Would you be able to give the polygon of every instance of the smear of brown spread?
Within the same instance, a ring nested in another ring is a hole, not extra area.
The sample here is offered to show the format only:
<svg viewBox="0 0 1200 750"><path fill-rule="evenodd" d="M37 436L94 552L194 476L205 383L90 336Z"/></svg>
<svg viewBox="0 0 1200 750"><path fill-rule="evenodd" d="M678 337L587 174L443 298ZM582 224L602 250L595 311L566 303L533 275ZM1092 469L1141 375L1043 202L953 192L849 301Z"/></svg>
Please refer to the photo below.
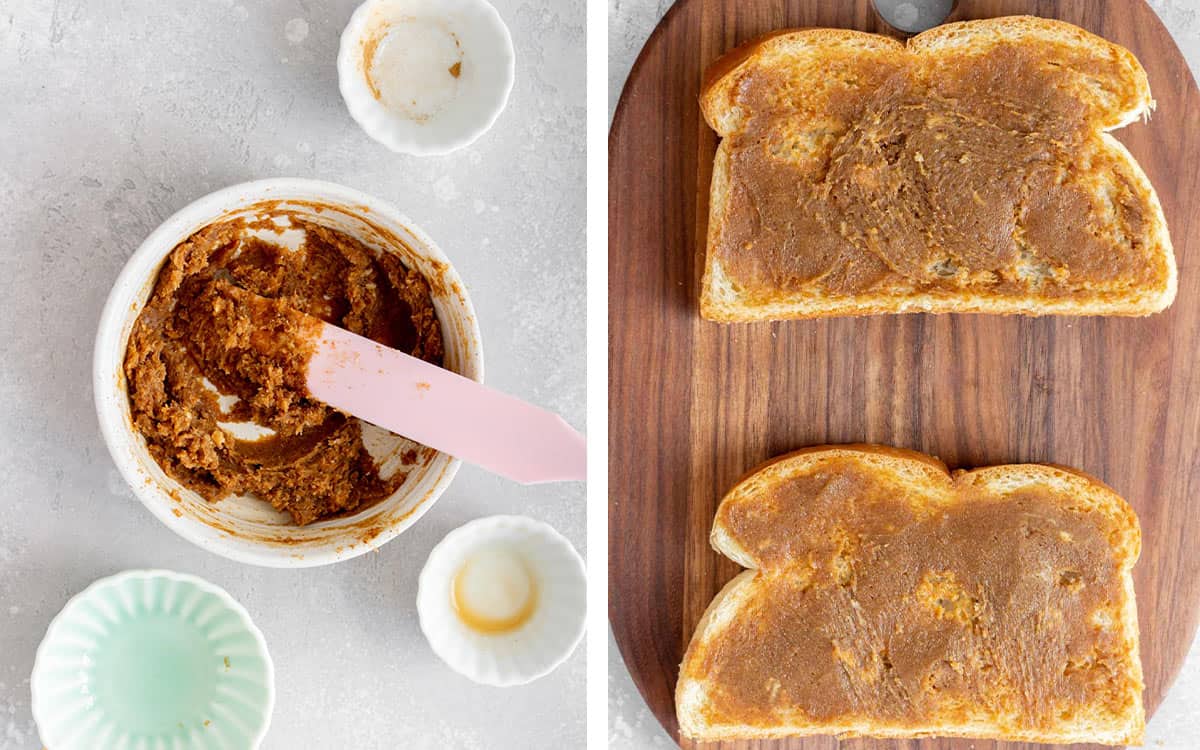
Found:
<svg viewBox="0 0 1200 750"><path fill-rule="evenodd" d="M1018 45L1002 45L963 61L896 53L883 62L874 57L827 71L826 90L810 93L790 87L778 69L751 69L738 84L738 103L752 114L742 131L728 136L730 180L726 220L712 248L727 274L750 296L807 290L833 296L882 290L936 293L972 289L1000 295L1067 295L1093 284L1137 286L1161 279L1166 269L1146 260L1149 209L1135 191L1137 179L1101 139L1094 114L1071 88L1081 86L1077 70L1088 70L1096 86L1119 79L1121 60L1075 59L1077 52ZM804 111L806 96L822 102L820 111Z"/></svg>
<svg viewBox="0 0 1200 750"><path fill-rule="evenodd" d="M375 100L381 100L381 92L373 76L374 59L380 44L385 37L386 27L381 26L372 30L362 43L362 53L360 59L360 66L369 90Z"/></svg>
<svg viewBox="0 0 1200 750"><path fill-rule="evenodd" d="M212 223L179 244L166 259L149 300L134 325L126 351L124 366L134 426L146 439L149 452L168 475L213 502L233 494L252 494L289 513L298 525L359 510L393 493L406 478L402 470L385 479L363 444L360 423L310 398L304 381L316 323L301 312L439 365L443 357L442 336L426 279L389 253L378 254L349 235L290 216L292 226L306 231L303 243L294 251L248 234L245 221ZM255 422L276 434L253 441L236 439L217 422ZM217 395L203 384L205 378L223 394L239 397L229 411L222 413Z"/></svg>
<svg viewBox="0 0 1200 750"><path fill-rule="evenodd" d="M1079 705L1102 706L1123 714L1134 693L1119 606L1125 599L1121 572L1107 537L1121 532L1111 520L1065 507L1049 490L1030 489L1002 498L965 486L953 505L930 507L850 460L837 460L785 483L752 502L723 506L718 520L761 561L761 595L752 615L740 617L704 657L698 674L713 686L713 720L773 724L795 712L815 723L862 718L910 727L981 715L1016 730L1055 726Z"/></svg>

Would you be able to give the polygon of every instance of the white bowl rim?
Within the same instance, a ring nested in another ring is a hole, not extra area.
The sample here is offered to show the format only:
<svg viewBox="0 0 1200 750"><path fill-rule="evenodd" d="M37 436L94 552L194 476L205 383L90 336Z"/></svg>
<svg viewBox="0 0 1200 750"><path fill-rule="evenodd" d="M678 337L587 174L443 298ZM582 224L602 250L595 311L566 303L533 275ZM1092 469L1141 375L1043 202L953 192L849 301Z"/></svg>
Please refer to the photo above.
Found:
<svg viewBox="0 0 1200 750"><path fill-rule="evenodd" d="M564 648L542 668L524 673L515 673L508 679L490 680L451 658L441 637L430 633L422 604L424 592L449 582L433 580L432 565L436 558L450 553L468 536L506 527L530 532L548 542L563 555L564 560L570 563L586 588L587 583L586 566L581 556L570 541L550 524L527 516L502 514L483 517L472 520L448 532L430 552L419 576L416 600L419 625L432 650L451 669L477 683L498 687L509 687L527 684L547 675L563 664L576 650L586 631L586 602L570 638L564 641Z"/></svg>
<svg viewBox="0 0 1200 750"><path fill-rule="evenodd" d="M105 398L115 390L106 353L118 347L128 309L121 301L128 289L149 282L136 271L147 257L160 256L154 274L180 239L225 215L232 201L248 206L262 201L295 199L295 193L310 193L323 199L360 207L400 225L419 242L421 253L443 266L443 274L457 289L458 303L464 308L466 335L475 346L468 346L463 370L475 370L475 380L483 382L484 366L481 338L476 311L456 270L437 244L424 231L390 203L353 188L321 180L287 177L262 179L234 184L207 194L187 204L161 223L126 261L110 291L99 319L93 350L93 396L102 437L118 471L139 501L173 532L205 550L234 561L264 567L287 568L315 567L348 560L378 548L412 526L429 510L449 486L461 466L461 460L439 452L433 460L444 462L444 468L425 498L403 518L383 528L368 541L348 548L304 548L302 557L295 554L295 548L262 544L250 549L225 542L225 537L202 533L201 528L172 513L174 505L166 501L138 473L137 460L118 451L119 442L130 430L122 415L111 410L114 402ZM123 360L123 345L117 360Z"/></svg>
<svg viewBox="0 0 1200 750"><path fill-rule="evenodd" d="M236 615L257 644L266 668L266 678L267 698L265 706L265 721L253 739L252 750L256 750L264 739L270 726L276 702L275 679L275 668L263 633L254 622L245 607L223 588L198 576L164 569L129 569L96 580L71 597L51 620L37 649L30 679L31 709L39 735L39 740L47 747L51 747L42 733L44 716L39 716L38 683L36 677L45 657L51 634L60 624L65 614L71 607L84 600L101 588L119 585L134 579L166 579L188 584L214 595L231 611Z"/></svg>
<svg viewBox="0 0 1200 750"><path fill-rule="evenodd" d="M367 101L351 89L350 78L358 76L354 46L364 31L369 11L378 4L395 0L365 0L354 11L340 36L337 63L340 93L351 116L367 135L394 152L418 156L438 156L448 154L472 144L490 130L506 108L515 82L516 53L510 29L496 7L487 0L458 0L475 6L491 20L506 53L505 78L503 90L496 106L480 119L474 128L464 130L460 135L440 141L422 142L412 137L403 137L396 128L388 127L397 117L375 99Z"/></svg>

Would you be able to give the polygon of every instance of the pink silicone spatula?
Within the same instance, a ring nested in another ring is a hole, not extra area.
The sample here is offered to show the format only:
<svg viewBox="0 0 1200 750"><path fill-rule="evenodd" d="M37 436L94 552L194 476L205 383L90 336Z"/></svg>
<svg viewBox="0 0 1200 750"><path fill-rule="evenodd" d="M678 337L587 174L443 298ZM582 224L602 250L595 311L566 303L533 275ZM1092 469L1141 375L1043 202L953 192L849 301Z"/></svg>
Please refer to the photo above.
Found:
<svg viewBox="0 0 1200 750"><path fill-rule="evenodd" d="M585 479L585 438L557 415L412 356L331 325L323 324L316 350L307 367L307 388L315 398L344 412L505 477L527 484Z"/></svg>

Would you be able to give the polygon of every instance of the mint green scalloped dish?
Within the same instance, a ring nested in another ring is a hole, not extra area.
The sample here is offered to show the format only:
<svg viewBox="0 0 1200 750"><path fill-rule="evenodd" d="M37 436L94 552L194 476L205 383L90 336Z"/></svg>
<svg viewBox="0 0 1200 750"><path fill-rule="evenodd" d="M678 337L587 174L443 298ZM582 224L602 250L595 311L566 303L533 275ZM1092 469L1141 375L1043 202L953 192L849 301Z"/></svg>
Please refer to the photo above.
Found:
<svg viewBox="0 0 1200 750"><path fill-rule="evenodd" d="M165 571L133 570L99 580L71 599L50 625L36 657L31 680L32 708L43 745L52 750L255 750L265 735L274 704L274 669L262 635L241 606L222 589L197 577Z"/></svg>

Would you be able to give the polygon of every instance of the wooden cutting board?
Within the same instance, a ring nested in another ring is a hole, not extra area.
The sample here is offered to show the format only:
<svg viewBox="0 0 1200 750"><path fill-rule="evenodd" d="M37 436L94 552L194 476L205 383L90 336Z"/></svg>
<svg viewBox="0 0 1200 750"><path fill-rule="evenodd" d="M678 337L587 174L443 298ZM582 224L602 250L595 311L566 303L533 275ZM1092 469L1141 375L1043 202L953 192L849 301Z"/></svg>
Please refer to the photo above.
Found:
<svg viewBox="0 0 1200 750"><path fill-rule="evenodd" d="M709 549L708 532L719 498L742 474L768 458L805 445L875 441L939 455L951 468L1034 461L1070 465L1101 477L1132 503L1141 519L1145 542L1136 577L1148 711L1156 709L1177 673L1196 631L1200 601L1200 227L1200 97L1186 63L1156 15L1142 0L961 0L953 19L1029 13L1067 20L1129 47L1145 65L1158 106L1152 120L1116 132L1149 174L1164 204L1180 268L1179 298L1168 312L1146 319L1046 319L918 315L723 326L700 320L697 309L709 180L716 139L701 118L696 102L703 67L733 46L773 28L826 25L886 32L868 0L682 0L652 34L630 75L610 132L610 618L617 642L640 690L669 733L677 735L672 694L685 645L710 599L740 568ZM839 746L1013 750L1030 745L950 740L891 742L855 740ZM831 737L722 747L808 749L838 747Z"/></svg>

